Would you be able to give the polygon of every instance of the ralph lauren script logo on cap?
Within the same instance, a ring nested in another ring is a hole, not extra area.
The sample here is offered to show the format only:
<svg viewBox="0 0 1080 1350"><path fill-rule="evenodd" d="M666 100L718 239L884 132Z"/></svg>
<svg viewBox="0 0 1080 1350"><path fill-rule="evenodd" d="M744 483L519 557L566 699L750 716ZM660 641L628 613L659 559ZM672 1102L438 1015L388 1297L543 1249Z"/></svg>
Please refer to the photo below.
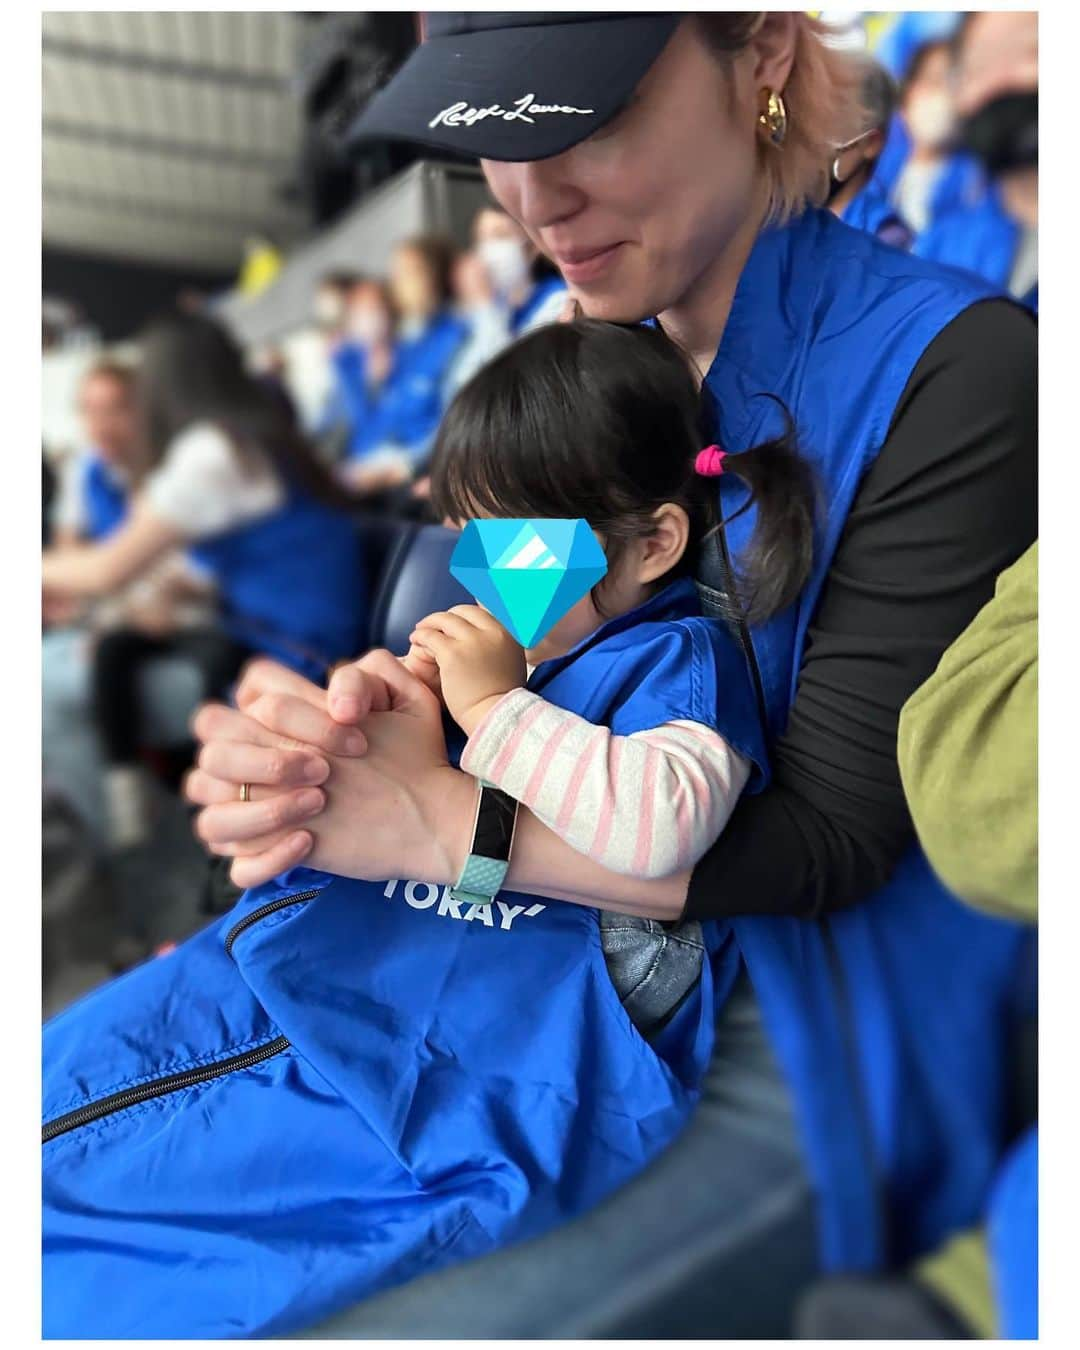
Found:
<svg viewBox="0 0 1080 1350"><path fill-rule="evenodd" d="M434 128L440 125L451 126L471 126L487 118L492 117L506 121L520 120L531 124L535 123L535 115L550 114L579 115L592 115L594 110L577 108L564 105L546 105L533 103L535 95L530 93L515 101L510 108L504 108L499 103L482 108L471 107L464 101L453 104L439 112L429 123L429 127Z"/></svg>

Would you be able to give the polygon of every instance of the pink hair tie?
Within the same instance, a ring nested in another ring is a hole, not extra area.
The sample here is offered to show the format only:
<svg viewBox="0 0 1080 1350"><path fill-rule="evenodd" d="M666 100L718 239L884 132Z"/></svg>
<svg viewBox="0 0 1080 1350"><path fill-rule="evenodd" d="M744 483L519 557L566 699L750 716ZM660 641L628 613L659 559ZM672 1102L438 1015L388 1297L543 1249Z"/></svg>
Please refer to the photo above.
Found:
<svg viewBox="0 0 1080 1350"><path fill-rule="evenodd" d="M719 445L713 444L701 450L698 454L695 461L695 473L709 478L723 475L723 462L727 454Z"/></svg>

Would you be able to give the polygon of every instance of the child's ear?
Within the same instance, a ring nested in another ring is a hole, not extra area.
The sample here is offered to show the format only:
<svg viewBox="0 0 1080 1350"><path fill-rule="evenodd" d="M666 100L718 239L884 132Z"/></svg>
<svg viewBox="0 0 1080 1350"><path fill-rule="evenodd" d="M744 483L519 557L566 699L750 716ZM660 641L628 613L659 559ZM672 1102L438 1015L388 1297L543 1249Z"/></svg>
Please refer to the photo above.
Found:
<svg viewBox="0 0 1080 1350"><path fill-rule="evenodd" d="M683 557L689 541L690 528L688 515L683 507L672 503L666 503L654 512L654 529L642 542L641 560L638 571L638 581L643 585L659 580L673 569Z"/></svg>

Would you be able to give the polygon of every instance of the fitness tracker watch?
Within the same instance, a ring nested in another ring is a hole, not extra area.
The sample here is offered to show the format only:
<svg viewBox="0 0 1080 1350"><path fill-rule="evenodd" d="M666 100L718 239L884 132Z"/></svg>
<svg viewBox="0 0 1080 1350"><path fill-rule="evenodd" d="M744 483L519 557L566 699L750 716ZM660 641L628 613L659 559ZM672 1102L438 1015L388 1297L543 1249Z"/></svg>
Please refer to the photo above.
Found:
<svg viewBox="0 0 1080 1350"><path fill-rule="evenodd" d="M490 905L501 888L509 866L518 810L517 801L487 781L478 778L479 790L471 845L458 881L451 889L452 899L469 904Z"/></svg>

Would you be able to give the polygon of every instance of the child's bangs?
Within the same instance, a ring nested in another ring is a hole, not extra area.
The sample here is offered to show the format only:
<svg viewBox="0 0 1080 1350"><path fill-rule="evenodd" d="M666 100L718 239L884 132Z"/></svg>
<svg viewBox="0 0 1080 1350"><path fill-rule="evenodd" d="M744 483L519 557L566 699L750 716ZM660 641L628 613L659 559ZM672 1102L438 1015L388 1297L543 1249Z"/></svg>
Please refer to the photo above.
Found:
<svg viewBox="0 0 1080 1350"><path fill-rule="evenodd" d="M575 518L582 514L581 505L560 489L541 450L534 445L526 445L517 437L501 444L475 441L456 446L449 438L441 444L432 475L432 504L439 518L460 521L476 518Z"/></svg>

